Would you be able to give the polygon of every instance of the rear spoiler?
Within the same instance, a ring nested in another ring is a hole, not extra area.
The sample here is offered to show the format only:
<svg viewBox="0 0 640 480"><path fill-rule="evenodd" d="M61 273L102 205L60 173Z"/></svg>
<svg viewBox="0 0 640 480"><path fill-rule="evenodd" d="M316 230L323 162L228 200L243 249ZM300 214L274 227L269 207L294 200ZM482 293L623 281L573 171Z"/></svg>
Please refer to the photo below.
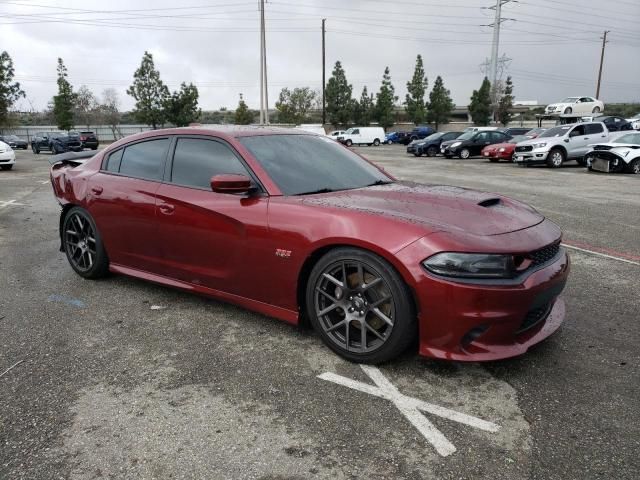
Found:
<svg viewBox="0 0 640 480"><path fill-rule="evenodd" d="M68 152L51 156L48 161L51 165L62 164L67 164L75 166L81 165L91 158L97 154L93 151L83 151L81 152Z"/></svg>

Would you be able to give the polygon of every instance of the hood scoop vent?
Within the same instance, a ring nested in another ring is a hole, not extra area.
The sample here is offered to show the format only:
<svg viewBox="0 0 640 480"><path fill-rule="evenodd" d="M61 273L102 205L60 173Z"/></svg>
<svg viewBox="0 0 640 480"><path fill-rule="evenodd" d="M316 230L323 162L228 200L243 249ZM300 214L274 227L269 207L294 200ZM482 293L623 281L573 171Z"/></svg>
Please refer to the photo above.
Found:
<svg viewBox="0 0 640 480"><path fill-rule="evenodd" d="M478 205L483 207L488 208L499 205L501 203L501 199L499 198L490 198L482 201L478 203Z"/></svg>

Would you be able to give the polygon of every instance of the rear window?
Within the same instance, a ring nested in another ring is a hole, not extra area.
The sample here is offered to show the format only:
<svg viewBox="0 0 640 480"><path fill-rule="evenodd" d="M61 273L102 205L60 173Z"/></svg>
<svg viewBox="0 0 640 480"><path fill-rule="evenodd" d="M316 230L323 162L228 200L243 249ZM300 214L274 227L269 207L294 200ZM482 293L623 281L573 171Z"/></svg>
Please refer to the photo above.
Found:
<svg viewBox="0 0 640 480"><path fill-rule="evenodd" d="M120 149L115 152L111 153L108 158L106 163L105 170L112 172L119 172L123 153L124 149Z"/></svg>
<svg viewBox="0 0 640 480"><path fill-rule="evenodd" d="M169 139L163 138L138 143L125 147L122 158L119 172L124 175L150 180L161 180L163 176L163 172L167 149L169 144Z"/></svg>
<svg viewBox="0 0 640 480"><path fill-rule="evenodd" d="M598 123L594 123L596 124L586 124L585 127L585 134L589 134L602 133L604 130L602 125Z"/></svg>

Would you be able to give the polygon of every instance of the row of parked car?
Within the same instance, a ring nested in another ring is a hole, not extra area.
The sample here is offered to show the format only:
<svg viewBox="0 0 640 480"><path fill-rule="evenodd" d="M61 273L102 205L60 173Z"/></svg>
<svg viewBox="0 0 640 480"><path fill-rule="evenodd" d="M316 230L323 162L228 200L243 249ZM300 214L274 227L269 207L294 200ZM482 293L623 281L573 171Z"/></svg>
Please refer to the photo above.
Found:
<svg viewBox="0 0 640 480"><path fill-rule="evenodd" d="M86 148L96 150L100 144L96 134L91 131L83 131L79 132L71 131L67 133L55 132L39 132L34 135L31 140L31 148L34 154L38 154L42 151L49 151L53 154L57 154L72 151L80 151Z"/></svg>
<svg viewBox="0 0 640 480"><path fill-rule="evenodd" d="M565 162L574 161L581 165L596 171L640 173L640 133L627 129L609 129L604 118L599 121L583 122L558 126L548 129L498 129L494 127L471 127L461 132L441 132L411 143L407 146L407 153L419 156L423 155L434 156L440 153L447 158L457 157L463 159L479 155L493 162L507 160L523 166L540 164L555 168L562 166Z"/></svg>

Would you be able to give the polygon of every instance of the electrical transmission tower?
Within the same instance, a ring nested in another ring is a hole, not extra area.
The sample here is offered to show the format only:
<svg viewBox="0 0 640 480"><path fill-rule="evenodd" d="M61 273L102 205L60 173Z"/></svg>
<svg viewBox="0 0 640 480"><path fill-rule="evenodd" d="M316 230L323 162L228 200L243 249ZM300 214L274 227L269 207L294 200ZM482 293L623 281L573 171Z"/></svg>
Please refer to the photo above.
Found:
<svg viewBox="0 0 640 480"><path fill-rule="evenodd" d="M502 17L502 6L515 0L496 0L496 6L486 7L486 9L495 10L495 16L493 24L485 25L493 28L493 35L492 48L489 75L487 75L490 79L492 86L495 85L498 79L499 51L499 45L500 29L502 22L515 19ZM506 62L502 61L503 67Z"/></svg>

